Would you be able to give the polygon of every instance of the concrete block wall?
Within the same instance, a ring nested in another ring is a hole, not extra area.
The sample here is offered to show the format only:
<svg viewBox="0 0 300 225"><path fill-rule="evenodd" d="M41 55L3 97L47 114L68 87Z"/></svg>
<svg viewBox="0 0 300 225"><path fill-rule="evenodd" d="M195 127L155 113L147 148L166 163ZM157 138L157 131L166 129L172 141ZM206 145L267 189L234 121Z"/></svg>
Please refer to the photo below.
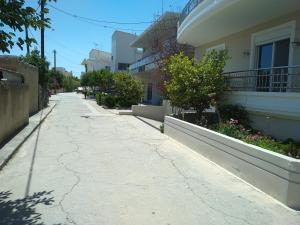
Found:
<svg viewBox="0 0 300 225"><path fill-rule="evenodd" d="M29 112L28 110L29 106L28 89L27 85L3 84L2 85L0 81L0 144L28 123L29 119Z"/></svg>
<svg viewBox="0 0 300 225"><path fill-rule="evenodd" d="M257 147L204 128L190 123L166 116L165 119L165 134L184 144L200 154L218 164L229 171L278 200L289 207L300 211L300 160L295 159Z"/></svg>
<svg viewBox="0 0 300 225"><path fill-rule="evenodd" d="M28 64L20 62L17 57L13 56L0 56L0 67L23 74L24 78L25 85L29 86L28 87L29 105L29 114L31 115L37 112L39 108L38 103L38 97L39 89L38 91L39 83L38 85L39 79L38 68Z"/></svg>

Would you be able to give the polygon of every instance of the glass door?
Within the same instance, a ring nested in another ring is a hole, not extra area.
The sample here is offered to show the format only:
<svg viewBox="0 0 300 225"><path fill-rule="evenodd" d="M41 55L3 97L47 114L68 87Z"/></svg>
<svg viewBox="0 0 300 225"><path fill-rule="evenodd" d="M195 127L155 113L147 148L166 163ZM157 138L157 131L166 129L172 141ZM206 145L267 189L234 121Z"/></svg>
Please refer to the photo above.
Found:
<svg viewBox="0 0 300 225"><path fill-rule="evenodd" d="M270 77L272 64L273 56L273 43L268 43L270 44L267 44L259 46L259 52L258 65L258 69L257 86L257 91L261 91L264 92L269 91L270 81Z"/></svg>
<svg viewBox="0 0 300 225"><path fill-rule="evenodd" d="M286 39L274 42L258 46L258 64L257 62L258 70L258 76L256 82L256 91L269 92L269 91L276 92L285 92L287 87L288 79L289 52L290 50L290 39Z"/></svg>

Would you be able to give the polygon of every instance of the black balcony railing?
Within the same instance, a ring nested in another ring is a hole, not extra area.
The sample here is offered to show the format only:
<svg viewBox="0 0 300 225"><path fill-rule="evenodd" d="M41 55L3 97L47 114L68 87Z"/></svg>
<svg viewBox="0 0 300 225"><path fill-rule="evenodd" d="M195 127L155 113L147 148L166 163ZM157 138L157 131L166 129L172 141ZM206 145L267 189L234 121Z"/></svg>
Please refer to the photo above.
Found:
<svg viewBox="0 0 300 225"><path fill-rule="evenodd" d="M291 67L278 67L257 69L253 70L239 71L224 73L227 90L236 91L245 91L268 92L300 92L300 66L295 66Z"/></svg>
<svg viewBox="0 0 300 225"><path fill-rule="evenodd" d="M129 68L130 73L135 73L142 72L146 70L146 66L157 61L160 57L160 53L158 52L156 52L144 57L136 62L130 65Z"/></svg>
<svg viewBox="0 0 300 225"><path fill-rule="evenodd" d="M179 25L181 25L181 24L184 20L198 5L204 1L205 0L189 0L189 1L185 7L182 11L182 12L179 19Z"/></svg>

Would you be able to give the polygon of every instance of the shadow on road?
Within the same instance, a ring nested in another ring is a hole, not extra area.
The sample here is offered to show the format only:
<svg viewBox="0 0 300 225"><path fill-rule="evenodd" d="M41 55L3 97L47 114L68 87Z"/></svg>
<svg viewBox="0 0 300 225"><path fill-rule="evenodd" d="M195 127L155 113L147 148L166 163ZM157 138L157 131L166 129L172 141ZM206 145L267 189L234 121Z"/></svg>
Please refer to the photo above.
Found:
<svg viewBox="0 0 300 225"><path fill-rule="evenodd" d="M37 151L38 143L40 135L40 131L42 126L42 124L40 124L40 126L38 128L36 139L34 147L34 149L31 162L30 167L27 183L25 191L25 197L29 195L30 188L33 172L35 161ZM41 122L43 115L43 111L44 113L43 109L41 112L40 119L39 123L41 123Z"/></svg>
<svg viewBox="0 0 300 225"><path fill-rule="evenodd" d="M48 206L52 205L54 203L54 199L51 195L53 191L48 191L50 192L45 191L34 193L33 195L18 199L13 200L9 197L13 194L9 191L5 192L0 192L0 225L45 225L41 220L41 214L36 211L36 207L41 204Z"/></svg>

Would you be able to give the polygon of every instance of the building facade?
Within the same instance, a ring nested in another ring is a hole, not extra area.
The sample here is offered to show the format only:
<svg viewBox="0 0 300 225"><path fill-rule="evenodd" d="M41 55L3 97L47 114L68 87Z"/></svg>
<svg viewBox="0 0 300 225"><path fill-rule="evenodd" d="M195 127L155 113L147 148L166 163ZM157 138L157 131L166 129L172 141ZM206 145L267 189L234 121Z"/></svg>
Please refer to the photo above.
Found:
<svg viewBox="0 0 300 225"><path fill-rule="evenodd" d="M162 85L162 75L160 69L160 65L163 58L168 55L182 47L183 50L185 45L178 46L176 39L177 29L177 25L180 14L172 12L166 12L155 22L147 29L133 42L131 46L137 48L143 49L143 53L142 58L137 61L131 65L129 69L131 74L132 74L142 81L144 85L144 102L148 104L159 105L162 101L161 91Z"/></svg>
<svg viewBox="0 0 300 225"><path fill-rule="evenodd" d="M196 48L195 53L196 59L200 59L207 51L227 49L230 57L224 71L228 91L223 101L227 103L243 105L249 111L254 127L280 139L292 138L299 141L300 137L300 14L300 1L290 0L253 0L249 1L237 0L192 0L187 3L180 17L177 38L178 42L192 45Z"/></svg>
<svg viewBox="0 0 300 225"><path fill-rule="evenodd" d="M141 56L142 52L135 48L131 47L131 43L138 37L136 35L125 32L119 31L115 31L112 36L112 47L111 66L111 70L112 72L125 71L129 71L129 66L134 62L138 60Z"/></svg>
<svg viewBox="0 0 300 225"><path fill-rule="evenodd" d="M85 68L85 72L90 72L97 71L105 69L106 70L110 70L111 66L111 53L105 52L106 51L101 51L96 49L92 49L89 54L89 58L88 59L84 59L82 63L80 64L83 65Z"/></svg>

